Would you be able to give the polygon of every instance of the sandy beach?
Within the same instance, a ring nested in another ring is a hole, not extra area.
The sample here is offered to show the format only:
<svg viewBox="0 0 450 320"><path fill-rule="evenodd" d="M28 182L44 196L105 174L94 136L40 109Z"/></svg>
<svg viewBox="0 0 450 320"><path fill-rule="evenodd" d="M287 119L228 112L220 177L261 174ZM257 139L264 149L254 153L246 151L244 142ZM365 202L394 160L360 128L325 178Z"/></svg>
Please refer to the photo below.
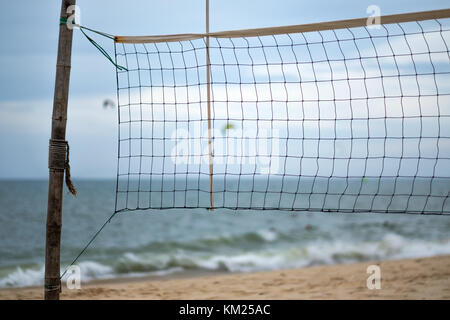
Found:
<svg viewBox="0 0 450 320"><path fill-rule="evenodd" d="M200 276L185 278L176 278L159 280L144 278L108 280L82 284L81 290L69 290L63 285L62 299L220 299L450 299L450 256L438 256L438 257L389 261L378 261L350 264L319 266L287 270L247 273ZM43 291L41 287L0 289L0 299L43 299ZM367 267L373 264L380 266L381 272L381 289L368 290L366 283L369 274L366 273Z"/></svg>

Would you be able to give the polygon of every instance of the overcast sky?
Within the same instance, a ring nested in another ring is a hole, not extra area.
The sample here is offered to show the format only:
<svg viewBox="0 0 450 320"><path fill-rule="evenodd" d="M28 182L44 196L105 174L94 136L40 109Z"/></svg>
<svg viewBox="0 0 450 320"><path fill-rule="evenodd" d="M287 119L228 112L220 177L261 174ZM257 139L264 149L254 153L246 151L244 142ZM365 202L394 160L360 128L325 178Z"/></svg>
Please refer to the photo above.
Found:
<svg viewBox="0 0 450 320"><path fill-rule="evenodd" d="M0 178L46 178L48 174L47 162L55 71L60 4L57 0L0 1L0 34L2 41L0 48L0 156ZM67 134L71 149L71 164L73 176L77 178L108 178L116 175L117 145L117 117L115 109L104 109L102 105L105 98L116 98L116 81L114 67L76 30L74 34ZM256 1L229 0L225 1L211 0L210 29L214 31L298 24L364 17L368 6L374 4L380 6L382 15L444 8L448 7L448 0L401 0L394 1L380 0L376 1L354 0L343 1L327 0L305 1L298 0ZM115 35L137 35L204 32L204 0L164 0L157 1L129 0L125 1L111 0L80 0L76 2L81 7L81 24ZM96 38L112 55L113 43Z"/></svg>

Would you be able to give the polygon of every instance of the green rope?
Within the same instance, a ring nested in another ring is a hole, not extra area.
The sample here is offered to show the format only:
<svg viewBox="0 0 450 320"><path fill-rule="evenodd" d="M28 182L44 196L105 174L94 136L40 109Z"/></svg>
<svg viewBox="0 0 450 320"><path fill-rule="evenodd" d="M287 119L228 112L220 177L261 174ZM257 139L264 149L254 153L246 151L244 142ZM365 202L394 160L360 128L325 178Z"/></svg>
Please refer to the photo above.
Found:
<svg viewBox="0 0 450 320"><path fill-rule="evenodd" d="M109 55L102 47L86 34L83 30L83 28L80 28L80 30L83 34L91 43L93 45L118 69L122 71L128 71L128 69L115 63L111 57Z"/></svg>
<svg viewBox="0 0 450 320"><path fill-rule="evenodd" d="M89 42L101 52L118 70L123 71L128 71L128 69L115 63L114 61L108 53L99 44L86 34L84 30L90 31L113 40L116 38L112 35L95 30L85 27L79 25L75 25L80 28L80 30ZM60 25L67 25L68 19L66 18L60 18Z"/></svg>

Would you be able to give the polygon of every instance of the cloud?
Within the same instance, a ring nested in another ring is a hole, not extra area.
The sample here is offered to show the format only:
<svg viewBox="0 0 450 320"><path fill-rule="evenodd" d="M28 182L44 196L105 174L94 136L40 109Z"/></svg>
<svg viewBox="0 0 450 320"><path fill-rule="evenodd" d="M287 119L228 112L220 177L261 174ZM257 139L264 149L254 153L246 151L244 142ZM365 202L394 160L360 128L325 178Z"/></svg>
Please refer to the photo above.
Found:
<svg viewBox="0 0 450 320"><path fill-rule="evenodd" d="M0 139L0 149L2 153L0 159L0 178L24 178L28 177L39 178L45 178L47 174L48 141L50 137L51 125L52 100L43 100L25 101L0 102L0 135L4 138ZM73 177L114 177L116 170L117 144L116 140L117 134L117 109L103 109L102 104L106 96L92 96L69 99L67 132L66 137L71 147L71 164Z"/></svg>

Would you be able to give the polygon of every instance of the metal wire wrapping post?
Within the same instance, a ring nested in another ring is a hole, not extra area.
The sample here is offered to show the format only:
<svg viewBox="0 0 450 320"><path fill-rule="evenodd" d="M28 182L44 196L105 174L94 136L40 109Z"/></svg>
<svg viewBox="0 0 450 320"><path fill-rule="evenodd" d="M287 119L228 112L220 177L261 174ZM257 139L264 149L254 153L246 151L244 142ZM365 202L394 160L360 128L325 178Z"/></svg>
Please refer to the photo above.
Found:
<svg viewBox="0 0 450 320"><path fill-rule="evenodd" d="M77 195L77 191L71 179L70 166L70 162L69 158L70 152L69 145L67 141L59 139L50 139L49 144L49 163L48 165L49 169L61 171L65 172L65 179L66 185L70 193L75 196Z"/></svg>

